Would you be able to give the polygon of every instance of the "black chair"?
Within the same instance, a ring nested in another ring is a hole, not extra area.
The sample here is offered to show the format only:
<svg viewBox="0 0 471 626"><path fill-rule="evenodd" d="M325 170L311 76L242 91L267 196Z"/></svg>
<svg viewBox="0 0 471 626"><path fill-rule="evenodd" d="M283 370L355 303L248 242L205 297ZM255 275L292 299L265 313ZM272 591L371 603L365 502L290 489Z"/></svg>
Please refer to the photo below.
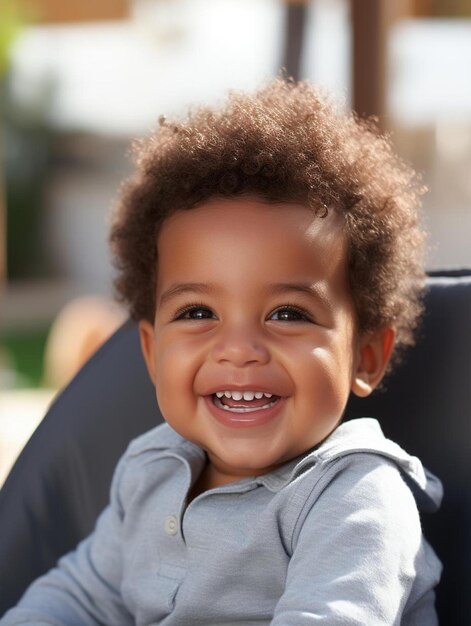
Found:
<svg viewBox="0 0 471 626"><path fill-rule="evenodd" d="M162 421L155 399L154 390L149 380L141 354L136 325L128 321L94 355L56 399L20 455L0 492L0 616L18 600L29 583L55 565L59 557L70 550L93 529L97 515L108 502L111 478L115 465L131 440Z"/></svg>
<svg viewBox="0 0 471 626"><path fill-rule="evenodd" d="M162 420L140 353L136 325L128 321L94 356L56 400L20 456L0 493L0 615L17 601L29 582L54 565L58 558L92 530L97 515L107 502L110 480L115 464L130 440ZM406 362L386 381L386 389L362 400L352 397L347 407L346 419L373 415L380 419L385 433L417 456L444 482L445 496L440 513L423 517L424 532L444 564L444 573L437 591L437 606L441 624L447 626L471 624L471 504L469 444L471 440L471 270L432 275L429 279L424 321L417 347L408 353Z"/></svg>

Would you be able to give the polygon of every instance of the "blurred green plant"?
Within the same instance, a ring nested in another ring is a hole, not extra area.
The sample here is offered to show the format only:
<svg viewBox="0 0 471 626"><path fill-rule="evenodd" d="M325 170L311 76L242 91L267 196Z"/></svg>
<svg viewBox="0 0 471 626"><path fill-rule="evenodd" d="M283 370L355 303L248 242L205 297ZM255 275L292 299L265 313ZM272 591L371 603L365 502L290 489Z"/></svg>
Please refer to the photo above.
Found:
<svg viewBox="0 0 471 626"><path fill-rule="evenodd" d="M9 67L11 46L19 35L26 21L25 12L19 4L19 3L13 0L0 0L0 78L5 75Z"/></svg>
<svg viewBox="0 0 471 626"><path fill-rule="evenodd" d="M9 388L36 388L41 387L43 378L44 354L49 328L47 327L26 332L5 332L0 338L0 350L6 360L6 364L12 368L11 377Z"/></svg>
<svg viewBox="0 0 471 626"><path fill-rule="evenodd" d="M38 12L29 0L0 0L0 165L4 181L5 204L7 208L6 231L7 280L33 279L48 276L48 259L44 252L43 229L45 194L55 138L49 118L54 89L53 78L44 76L27 98L19 98L12 90L12 60L14 41L30 26L38 21Z"/></svg>

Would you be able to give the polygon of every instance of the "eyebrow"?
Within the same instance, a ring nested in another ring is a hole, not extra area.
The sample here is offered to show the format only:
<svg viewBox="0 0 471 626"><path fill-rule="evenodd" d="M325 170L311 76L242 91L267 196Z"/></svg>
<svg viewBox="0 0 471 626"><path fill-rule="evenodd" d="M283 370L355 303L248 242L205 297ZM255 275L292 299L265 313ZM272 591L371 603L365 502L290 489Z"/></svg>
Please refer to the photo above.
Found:
<svg viewBox="0 0 471 626"><path fill-rule="evenodd" d="M328 308L330 308L328 300L324 291L321 287L314 284L299 282L291 283L273 283L267 285L267 292L274 294L300 293L315 299ZM177 283L172 285L161 294L159 301L158 306L161 307L174 298L182 295L195 294L208 295L213 293L217 290L216 286L210 283L189 282L187 283Z"/></svg>
<svg viewBox="0 0 471 626"><path fill-rule="evenodd" d="M301 282L295 282L291 283L275 283L267 286L268 291L270 291L275 294L300 293L318 301L327 308L331 308L328 298L324 290L321 285Z"/></svg>
<svg viewBox="0 0 471 626"><path fill-rule="evenodd" d="M177 283L171 286L161 294L158 305L160 307L164 305L172 299L178 296L190 294L190 293L195 294L207 295L215 291L215 285L204 283L190 282L188 283Z"/></svg>

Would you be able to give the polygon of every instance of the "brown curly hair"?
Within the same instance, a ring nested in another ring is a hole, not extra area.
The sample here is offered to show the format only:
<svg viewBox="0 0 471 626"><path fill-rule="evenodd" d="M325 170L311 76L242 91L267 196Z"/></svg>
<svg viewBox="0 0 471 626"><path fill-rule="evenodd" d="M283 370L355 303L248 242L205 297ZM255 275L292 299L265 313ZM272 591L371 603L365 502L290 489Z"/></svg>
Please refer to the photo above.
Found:
<svg viewBox="0 0 471 626"><path fill-rule="evenodd" d="M353 114L347 114L327 96L319 92L309 83L276 78L252 94L231 92L221 108L199 107L184 119L170 122L161 116L158 128L149 138L135 142L135 174L123 184L113 223L110 239L118 274L115 284L119 299L127 303L133 318L153 320L157 257L156 238L163 221L175 211L191 209L211 197L249 195L276 202L296 201L310 206L321 219L331 209L344 214L348 249L349 280L357 312L360 331L370 331L392 324L397 330L395 361L405 346L414 344L413 332L421 311L421 298L424 281L423 256L425 238L418 219L418 209L424 189L414 171L396 156L388 139L379 134L373 122L359 119Z"/></svg>

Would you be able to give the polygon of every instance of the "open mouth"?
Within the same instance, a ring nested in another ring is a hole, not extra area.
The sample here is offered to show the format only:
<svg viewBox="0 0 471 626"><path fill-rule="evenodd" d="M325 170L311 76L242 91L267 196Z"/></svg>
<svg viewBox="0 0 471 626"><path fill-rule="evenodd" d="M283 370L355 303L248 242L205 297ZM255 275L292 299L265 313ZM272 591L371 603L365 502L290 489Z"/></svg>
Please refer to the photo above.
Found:
<svg viewBox="0 0 471 626"><path fill-rule="evenodd" d="M280 400L280 396L265 392L253 391L218 391L212 395L212 400L215 406L226 411L233 413L246 413L266 410L274 406Z"/></svg>

